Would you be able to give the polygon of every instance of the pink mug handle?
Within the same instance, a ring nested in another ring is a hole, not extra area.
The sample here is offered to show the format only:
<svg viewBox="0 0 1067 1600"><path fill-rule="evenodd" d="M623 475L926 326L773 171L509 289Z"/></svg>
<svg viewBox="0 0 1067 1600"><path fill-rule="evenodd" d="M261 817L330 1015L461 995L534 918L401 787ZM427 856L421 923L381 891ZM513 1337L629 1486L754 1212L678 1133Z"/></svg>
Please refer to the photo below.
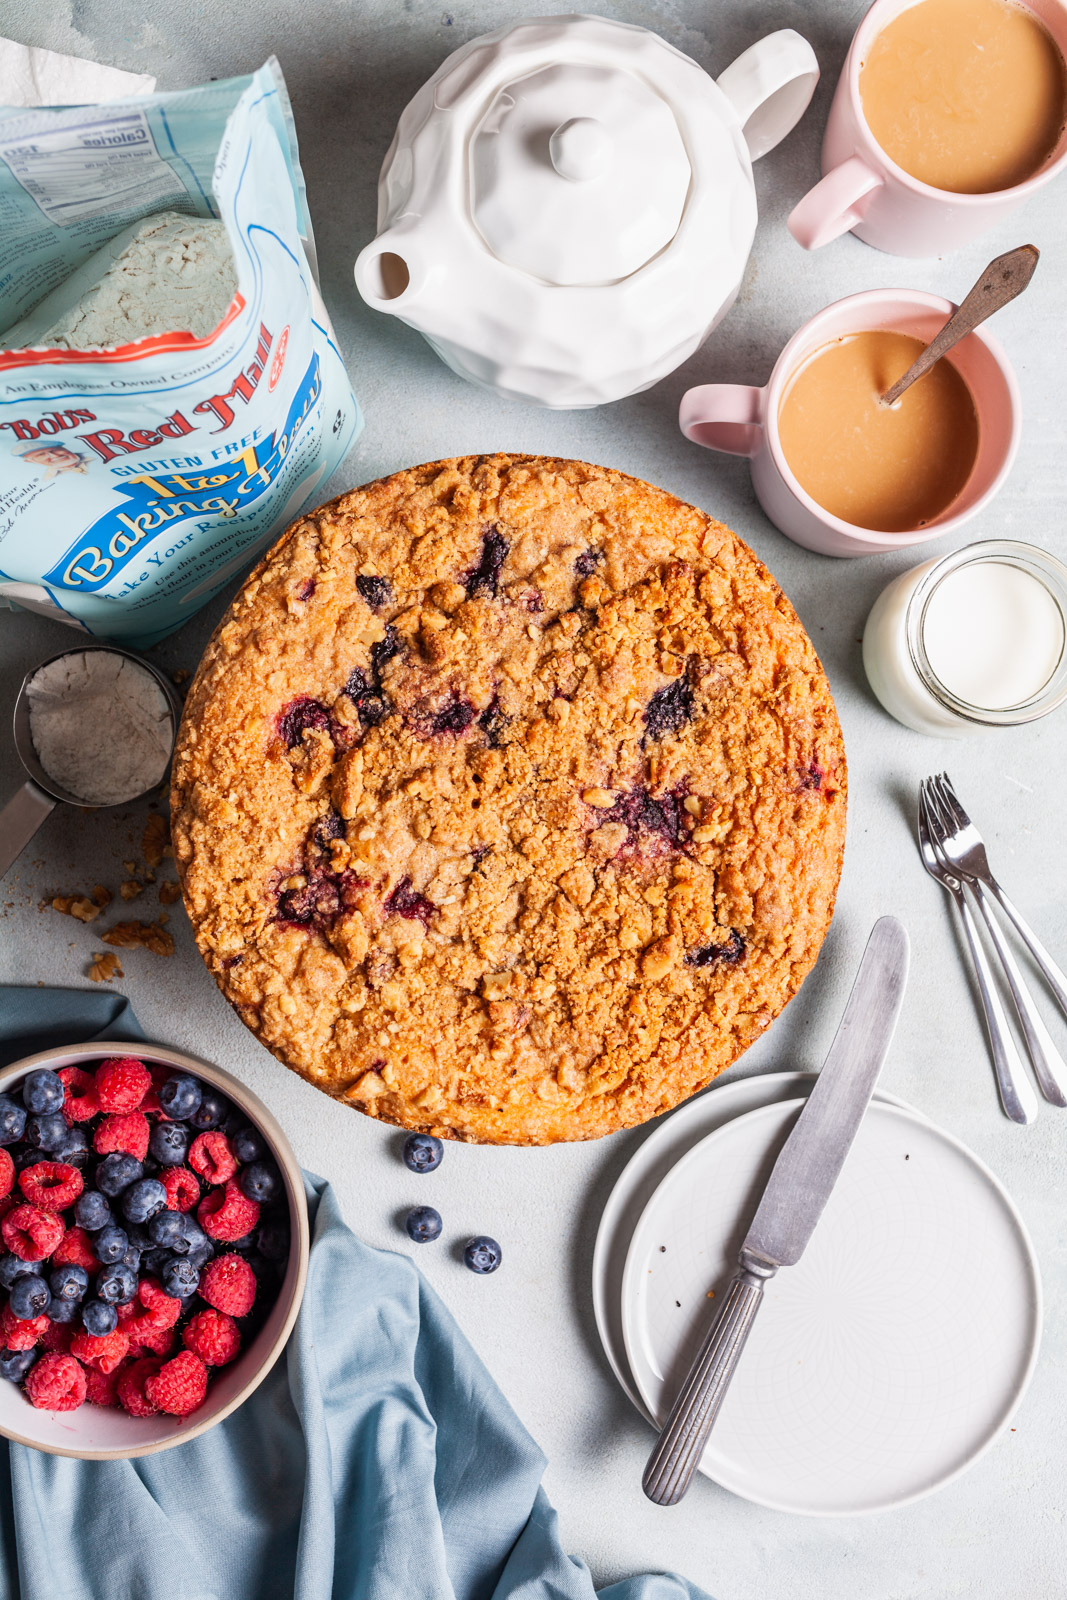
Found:
<svg viewBox="0 0 1067 1600"><path fill-rule="evenodd" d="M787 227L799 244L808 251L818 249L851 229L861 220L867 208L864 202L883 182L883 178L860 157L854 155L830 171L802 198L787 219Z"/></svg>
<svg viewBox="0 0 1067 1600"><path fill-rule="evenodd" d="M694 443L729 454L751 457L757 453L762 439L764 390L753 386L728 384L712 384L695 387L685 393L680 404L679 425L684 435Z"/></svg>

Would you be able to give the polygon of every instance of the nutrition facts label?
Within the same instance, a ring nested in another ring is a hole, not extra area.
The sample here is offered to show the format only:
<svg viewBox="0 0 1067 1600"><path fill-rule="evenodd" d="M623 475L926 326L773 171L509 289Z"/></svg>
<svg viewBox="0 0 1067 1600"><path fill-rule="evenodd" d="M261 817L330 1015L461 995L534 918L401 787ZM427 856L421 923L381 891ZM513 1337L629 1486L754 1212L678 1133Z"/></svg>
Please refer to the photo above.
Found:
<svg viewBox="0 0 1067 1600"><path fill-rule="evenodd" d="M169 199L187 195L185 185L159 153L146 117L140 110L125 108L121 112L4 142L0 128L0 158L51 223L64 228L99 214L156 209Z"/></svg>

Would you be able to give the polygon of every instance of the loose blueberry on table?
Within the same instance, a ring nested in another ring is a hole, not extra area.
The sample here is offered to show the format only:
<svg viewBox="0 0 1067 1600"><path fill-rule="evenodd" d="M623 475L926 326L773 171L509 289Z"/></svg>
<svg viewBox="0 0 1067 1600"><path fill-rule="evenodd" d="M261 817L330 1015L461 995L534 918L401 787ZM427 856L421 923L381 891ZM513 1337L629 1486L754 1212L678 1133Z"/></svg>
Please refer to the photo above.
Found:
<svg viewBox="0 0 1067 1600"><path fill-rule="evenodd" d="M464 1263L472 1271L480 1275L492 1273L500 1266L502 1259L502 1250L498 1242L488 1236L477 1236L468 1242L464 1251Z"/></svg>
<svg viewBox="0 0 1067 1600"><path fill-rule="evenodd" d="M282 1180L263 1138L220 1093L191 1075L117 1056L89 1069L36 1070L0 1097L0 1290L0 1377L21 1385L33 1406L54 1411L74 1410L83 1403L122 1408L133 1416L188 1415L204 1401L213 1371L233 1360L261 1326L277 1294L289 1255L289 1227Z"/></svg>
<svg viewBox="0 0 1067 1600"><path fill-rule="evenodd" d="M442 1229L442 1218L434 1208L425 1205L411 1209L405 1220L405 1226L409 1236L415 1243L432 1242L440 1236Z"/></svg>

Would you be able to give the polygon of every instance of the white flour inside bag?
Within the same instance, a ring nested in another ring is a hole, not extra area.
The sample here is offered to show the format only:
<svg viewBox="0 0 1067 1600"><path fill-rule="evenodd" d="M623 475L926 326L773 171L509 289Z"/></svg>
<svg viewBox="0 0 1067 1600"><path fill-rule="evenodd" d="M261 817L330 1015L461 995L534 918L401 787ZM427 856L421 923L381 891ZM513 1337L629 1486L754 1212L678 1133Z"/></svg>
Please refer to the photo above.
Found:
<svg viewBox="0 0 1067 1600"><path fill-rule="evenodd" d="M170 332L188 332L198 339L207 338L223 320L238 289L237 278L225 223L162 211L124 230L94 255L37 306L31 314L5 333L4 342L12 348L109 349Z"/></svg>

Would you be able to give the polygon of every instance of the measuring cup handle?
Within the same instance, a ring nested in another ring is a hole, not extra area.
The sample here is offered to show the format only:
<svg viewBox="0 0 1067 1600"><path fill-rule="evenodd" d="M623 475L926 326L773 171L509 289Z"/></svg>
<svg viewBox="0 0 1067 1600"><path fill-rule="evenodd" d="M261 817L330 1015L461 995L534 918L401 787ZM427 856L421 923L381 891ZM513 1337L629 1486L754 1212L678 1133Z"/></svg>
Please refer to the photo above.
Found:
<svg viewBox="0 0 1067 1600"><path fill-rule="evenodd" d="M32 781L28 780L0 810L0 878L2 878L55 807L57 802Z"/></svg>

